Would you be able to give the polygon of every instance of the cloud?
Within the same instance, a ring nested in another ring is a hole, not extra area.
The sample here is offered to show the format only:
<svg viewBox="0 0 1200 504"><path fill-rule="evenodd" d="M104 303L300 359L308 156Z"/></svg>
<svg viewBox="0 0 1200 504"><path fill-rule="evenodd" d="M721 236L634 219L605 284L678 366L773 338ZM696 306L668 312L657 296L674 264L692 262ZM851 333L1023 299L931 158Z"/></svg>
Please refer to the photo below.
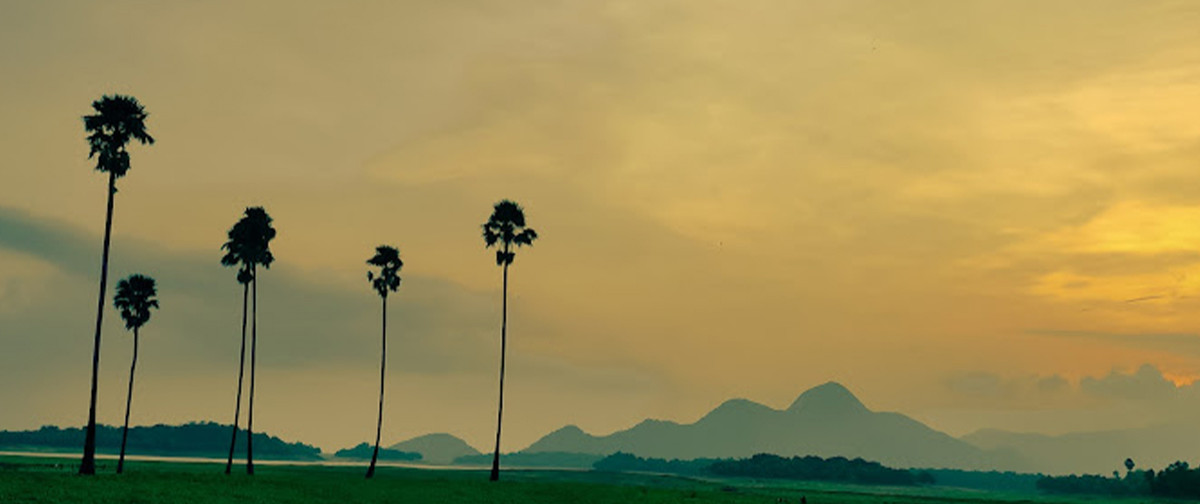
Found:
<svg viewBox="0 0 1200 504"><path fill-rule="evenodd" d="M995 373L980 371L952 374L944 380L944 386L953 394L961 405L1004 407L1014 409L1047 409L1061 406L1069 397L1072 386L1065 378L1057 374L1046 376L1029 375L1019 376L1005 376Z"/></svg>
<svg viewBox="0 0 1200 504"><path fill-rule="evenodd" d="M1058 374L1043 376L1032 375L1010 376L987 372L970 372L950 376L944 383L948 390L959 397L962 405L986 406L1001 409L1120 411L1123 416L1130 410L1138 410L1142 416L1140 422L1178 421L1182 418L1200 418L1200 404L1193 404L1200 395L1200 382L1194 378L1178 383L1169 378L1155 365L1144 364L1131 371L1115 369L1103 376L1085 376L1073 382Z"/></svg>
<svg viewBox="0 0 1200 504"><path fill-rule="evenodd" d="M263 353L264 366L302 366L312 364L368 364L376 359L359 349L373 348L378 335L379 302L364 280L359 291L333 282L323 283L305 278L302 272L278 264L260 275L259 310L260 332L270 350ZM169 251L141 240L116 240L113 246L110 282L136 270L158 278L162 306L148 330L160 332L167 341L188 349L191 365L204 366L229 355L210 343L216 335L237 332L240 322L241 286L234 281L232 271L220 265L218 251L208 257L192 252ZM489 294L471 292L440 279L406 275L399 293L391 297L392 337L401 342L400 365L412 371L439 373L480 368L485 356L490 357L498 310ZM96 258L87 252L98 247L99 239L64 225L39 219L11 209L0 208L0 247L47 261L70 278L57 278L70 293L95 277ZM71 311L67 318L90 319L88 311ZM25 312L21 319L36 318Z"/></svg>
<svg viewBox="0 0 1200 504"><path fill-rule="evenodd" d="M1200 356L1200 334L1192 333L1125 333L1059 330L1030 330L1029 333L1034 335L1073 339L1098 342L1133 348L1149 348L1177 355Z"/></svg>
<svg viewBox="0 0 1200 504"><path fill-rule="evenodd" d="M1125 373L1115 369L1107 375L1099 378L1085 377L1079 383L1080 390L1086 394L1143 402L1152 402L1172 399L1177 395L1187 394L1192 385L1179 386L1167 379L1163 375L1154 365L1144 364L1132 373Z"/></svg>
<svg viewBox="0 0 1200 504"><path fill-rule="evenodd" d="M604 387L581 384L567 392L571 365L667 377L675 388L600 430L643 415L687 417L729 392L793 397L804 384L842 378L898 410L947 398L941 379L950 369L1004 369L1007 376L1080 376L1121 363L1170 361L1171 369L1196 368L1196 353L1168 342L1122 343L1029 335L1028 327L1167 334L1198 325L1196 256L1189 248L1197 205L1197 8L1184 3L1107 1L1084 11L1070 2L900 4L883 1L767 1L746 9L708 0L591 3L508 2L297 4L293 2L142 3L118 2L31 2L15 7L0 22L0 62L7 72L0 146L13 173L0 187L8 246L0 261L1 328L39 335L11 345L47 367L75 368L93 309L104 180L88 167L78 118L100 92L131 92L149 107L156 146L136 149L133 174L120 182L113 276L144 269L164 282L164 307L151 324L181 372L235 361L241 294L230 273L215 264L216 246L239 207L262 203L287 230L277 241L281 264L263 277L261 297L264 365L298 374L314 365L374 366L379 308L362 280L362 256L382 237L400 237L408 279L394 303L398 359L425 379L494 368L497 274L476 232L490 203L505 196L523 202L544 239L520 257L514 275L516 353L570 364L544 372L563 385L544 410ZM1055 392L1055 383L973 376L954 386L979 398ZM145 29L112 33L103 28L124 23ZM327 373L301 381L312 389Z"/></svg>

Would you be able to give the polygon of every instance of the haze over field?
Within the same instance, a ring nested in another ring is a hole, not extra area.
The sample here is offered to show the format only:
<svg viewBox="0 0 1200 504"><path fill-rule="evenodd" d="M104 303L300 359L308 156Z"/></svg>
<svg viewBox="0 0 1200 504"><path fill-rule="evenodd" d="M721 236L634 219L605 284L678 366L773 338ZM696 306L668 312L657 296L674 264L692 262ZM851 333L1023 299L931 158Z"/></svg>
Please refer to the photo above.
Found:
<svg viewBox="0 0 1200 504"><path fill-rule="evenodd" d="M154 147L137 147L116 203L112 276L142 271L157 278L162 308L143 330L134 424L231 421L239 336L240 286L218 260L225 233L247 205L264 205L276 220L275 263L260 283L257 429L336 451L373 435L378 377L378 299L365 282L365 261L377 243L395 243L404 258L403 284L389 302L389 363L384 445L432 432L450 432L482 449L494 434L500 274L478 233L495 200L514 198L544 238L513 263L504 451L517 450L567 423L602 436L650 417L691 423L731 396L781 406L809 387L836 379L877 410L898 411L955 436L986 427L1052 434L1200 421L1200 128L1200 5L1175 1L1013 2L766 1L753 3L663 0L647 2L434 2L257 3L7 2L0 11L0 111L0 324L0 430L84 423L104 205L104 177L91 170L80 117L105 92L134 94L147 108ZM110 310L103 335L99 421L119 425L130 341Z"/></svg>

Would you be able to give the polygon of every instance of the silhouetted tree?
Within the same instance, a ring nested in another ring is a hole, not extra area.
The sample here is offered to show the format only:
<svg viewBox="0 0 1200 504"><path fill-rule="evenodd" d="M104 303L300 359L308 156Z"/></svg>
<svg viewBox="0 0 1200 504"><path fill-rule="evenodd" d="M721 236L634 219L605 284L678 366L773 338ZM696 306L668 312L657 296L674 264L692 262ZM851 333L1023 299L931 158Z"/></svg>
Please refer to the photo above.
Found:
<svg viewBox="0 0 1200 504"><path fill-rule="evenodd" d="M246 346L246 333L249 301L250 285L253 278L251 271L253 259L252 235L248 218L244 217L227 232L228 240L221 248L226 251L221 260L221 264L228 267L238 266L237 282L243 285L243 308L241 330L241 339L235 411L235 417L233 421L229 452L224 474L231 474L237 436L243 387Z"/></svg>
<svg viewBox="0 0 1200 504"><path fill-rule="evenodd" d="M376 438L370 464L365 478L373 477L379 452L383 411L385 373L386 359L386 342L387 300L389 292L396 292L401 282L399 272L403 265L396 248L380 244L376 249L375 255L367 261L367 264L379 268L379 272L368 271L367 278L382 300L382 346L381 353L379 407L378 413Z"/></svg>
<svg viewBox="0 0 1200 504"><path fill-rule="evenodd" d="M494 210L487 222L482 225L483 235L487 249L497 244L496 259L497 265L502 266L503 270L502 333L497 429L496 440L490 477L490 481L497 481L499 477L499 462L504 390L507 313L507 295L508 269L515 258L515 247L530 245L538 238L536 231L525 227L525 217L522 208L516 203L509 200L502 200L494 205Z"/></svg>
<svg viewBox="0 0 1200 504"><path fill-rule="evenodd" d="M274 260L273 255L269 249L269 242L276 236L276 231L271 225L273 220L262 207L254 207L246 209L246 216L250 221L251 245L251 276L253 284L252 289L251 332L251 367L248 408L247 431L247 474L254 475L252 435L256 377L257 319L257 289L258 279L257 272L258 266L268 269Z"/></svg>
<svg viewBox="0 0 1200 504"><path fill-rule="evenodd" d="M151 314L150 309L159 307L156 297L156 286L153 278L135 273L117 284L114 305L119 311L127 330L132 330L134 338L125 416L118 463L116 471L119 475L123 472L135 370L137 362L139 342L139 330L150 318Z"/></svg>
<svg viewBox="0 0 1200 504"><path fill-rule="evenodd" d="M1130 458L1126 458L1128 459L1125 459L1124 464L1127 470L1127 472L1132 472L1135 466L1135 465L1134 461Z"/></svg>
<svg viewBox="0 0 1200 504"><path fill-rule="evenodd" d="M253 457L253 410L255 394L257 323L257 267L269 268L274 259L268 244L276 236L276 231L271 225L272 219L262 207L250 207L245 210L243 217L228 232L228 241L221 247L227 251L221 262L227 266L240 265L238 282L250 286L251 324L251 365L247 427L247 474L254 474ZM238 403L235 409L235 422L233 426L233 439L236 440L237 428L236 424L240 403L245 355L245 286L244 288L243 333L241 356L242 363L239 369ZM233 445L231 441L230 457L226 467L226 473L231 473Z"/></svg>
<svg viewBox="0 0 1200 504"><path fill-rule="evenodd" d="M116 179L125 175L130 168L130 158L126 147L132 139L144 144L152 144L155 140L147 133L144 121L148 115L135 98L121 95L105 95L91 104L96 114L83 116L89 149L89 159L97 158L96 169L109 175L98 306L94 338L89 413L85 437L84 451L79 473L87 475L95 474L96 422L97 385L101 340L101 331L105 299Z"/></svg>

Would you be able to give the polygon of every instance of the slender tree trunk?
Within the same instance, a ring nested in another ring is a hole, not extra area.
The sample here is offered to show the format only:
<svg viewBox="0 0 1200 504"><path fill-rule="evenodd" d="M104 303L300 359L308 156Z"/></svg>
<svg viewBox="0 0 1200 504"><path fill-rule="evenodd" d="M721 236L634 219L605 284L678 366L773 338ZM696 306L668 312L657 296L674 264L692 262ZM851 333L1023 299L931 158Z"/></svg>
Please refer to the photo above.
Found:
<svg viewBox="0 0 1200 504"><path fill-rule="evenodd" d="M491 471L489 481L499 481L499 467L500 447L504 391L505 365L506 343L507 309L507 292L508 264L506 262L503 268L503 291L502 314L502 341L500 367L499 396L496 440Z"/></svg>
<svg viewBox="0 0 1200 504"><path fill-rule="evenodd" d="M97 314L95 329L91 381L89 416L86 429L84 452L78 474L89 475L95 474L96 426L96 416L98 373L100 359L101 333L105 301L114 200L116 176L114 172L109 172L108 194L102 257L102 263Z"/></svg>
<svg viewBox="0 0 1200 504"><path fill-rule="evenodd" d="M134 374L138 357L139 337L139 330L136 326L134 329L134 340L133 353L131 365L126 407L119 458L116 473L119 474L123 473L123 468L125 457L129 421L134 380Z"/></svg>
<svg viewBox="0 0 1200 504"><path fill-rule="evenodd" d="M252 267L252 276L253 280L252 297L253 304L251 322L251 367L248 408L247 441L247 474L254 475L252 443L252 431L254 407L256 374L256 355L257 333L257 280L256 267Z"/></svg>
<svg viewBox="0 0 1200 504"><path fill-rule="evenodd" d="M365 478L371 478L374 474L379 451L383 413L384 391L386 359L386 314L387 298L385 294L382 304L382 329L381 372L380 384L379 405L377 424L377 431L372 459Z"/></svg>
<svg viewBox="0 0 1200 504"><path fill-rule="evenodd" d="M244 369L246 349L246 334L249 294L250 284L245 282L243 292L243 313L241 333L241 345L239 361L239 370L237 386L237 400L235 408L235 417L233 423L229 453L225 470L225 474L231 474L237 434L243 386Z"/></svg>

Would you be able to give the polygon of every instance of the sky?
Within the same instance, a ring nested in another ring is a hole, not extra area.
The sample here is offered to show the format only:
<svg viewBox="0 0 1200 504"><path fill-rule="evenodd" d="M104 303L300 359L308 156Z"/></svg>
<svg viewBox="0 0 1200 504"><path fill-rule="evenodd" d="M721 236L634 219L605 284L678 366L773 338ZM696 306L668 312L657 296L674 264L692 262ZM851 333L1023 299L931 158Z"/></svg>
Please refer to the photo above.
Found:
<svg viewBox="0 0 1200 504"><path fill-rule="evenodd" d="M504 451L517 450L566 423L602 435L653 417L690 423L727 398L743 397L782 409L807 388L832 380L845 384L873 409L902 412L956 436L986 427L1050 433L1200 421L1200 109L1200 4L1174 1L1001 1L761 0L363 2L45 2L6 0L0 6L0 277L0 430L85 423L107 178L89 163L81 118L102 94L132 94L146 107L154 146L132 146L132 170L118 182L109 285L135 271L158 278L161 307L143 330L132 424L233 420L242 295L233 271L218 264L226 232L247 206L262 205L276 221L275 264L260 275L256 428L331 451L369 440L374 428L379 360L379 299L366 280L367 260L379 243L397 246L405 263L400 290L390 298L385 444L432 432L450 432L486 451L495 427L502 274L479 234L496 200L517 200L541 239L519 251L511 270ZM120 422L132 340L106 299L98 416L104 424Z"/></svg>

